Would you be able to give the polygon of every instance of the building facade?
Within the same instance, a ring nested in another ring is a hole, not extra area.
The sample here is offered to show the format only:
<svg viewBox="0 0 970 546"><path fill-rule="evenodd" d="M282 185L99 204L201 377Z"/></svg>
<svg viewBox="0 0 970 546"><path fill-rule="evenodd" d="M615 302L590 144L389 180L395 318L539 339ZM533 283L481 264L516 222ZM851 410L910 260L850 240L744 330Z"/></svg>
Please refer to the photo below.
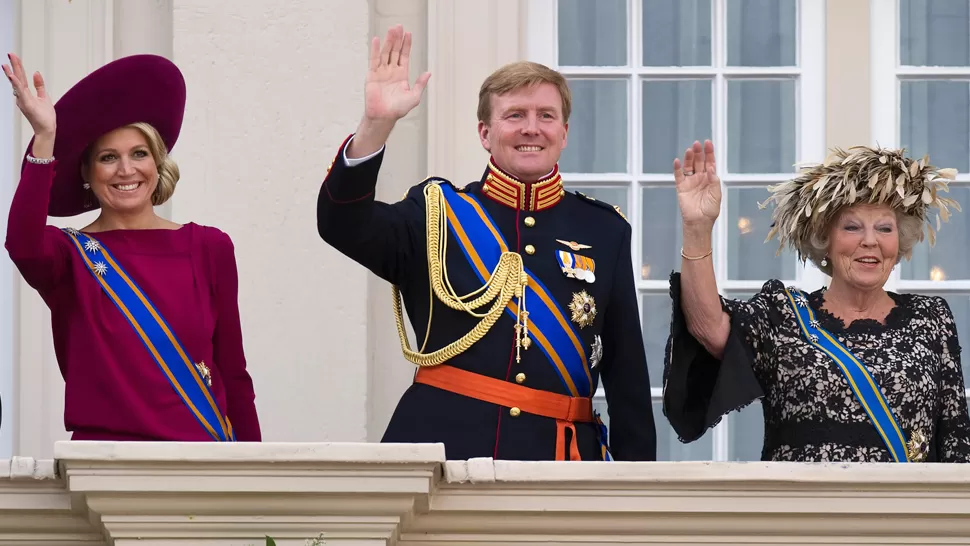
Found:
<svg viewBox="0 0 970 546"><path fill-rule="evenodd" d="M680 237L671 163L694 140L713 139L725 191L713 252L719 285L726 297L748 297L772 277L812 290L827 282L823 274L764 242L771 211L758 209L768 186L792 175L796 163L823 160L827 147L864 145L900 146L960 172L949 196L970 207L970 0L429 0L312 0L211 2L204 0L0 0L0 48L22 54L28 70L41 70L55 99L85 74L115 58L144 52L169 56L184 72L189 90L185 124L174 154L183 174L176 195L160 211L174 221L215 225L233 237L239 269L241 310L247 360L256 386L257 404L266 441L377 441L414 370L400 355L388 285L324 244L315 233L315 195L337 148L360 120L369 38L400 22L413 32L412 74L428 70L433 74L421 106L399 123L389 141L377 198L393 201L431 173L462 184L480 177L487 159L475 133L478 86L488 73L507 62L528 58L556 67L569 77L574 99L568 146L560 163L567 185L619 206L635 229L633 250L640 301L643 334L655 404L660 460L759 460L763 427L758 403L732 415L694 444L680 445L660 409L663 350L670 319L667 277L679 265ZM4 256L0 261L0 395L3 403L0 454L51 458L55 441L63 439L63 384L54 359L47 308ZM958 213L943 230L934 249L922 244L892 275L889 289L945 295L956 317L963 340L970 339L970 255L961 248L970 220ZM6 92L0 97L0 224L3 228L30 130ZM56 220L61 227L86 225L90 218Z"/></svg>

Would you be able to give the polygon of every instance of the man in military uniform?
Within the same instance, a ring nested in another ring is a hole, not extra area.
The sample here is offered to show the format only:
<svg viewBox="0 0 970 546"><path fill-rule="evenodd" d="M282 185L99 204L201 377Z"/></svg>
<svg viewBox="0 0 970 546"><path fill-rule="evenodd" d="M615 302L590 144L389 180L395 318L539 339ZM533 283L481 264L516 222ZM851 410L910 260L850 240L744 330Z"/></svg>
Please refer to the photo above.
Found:
<svg viewBox="0 0 970 546"><path fill-rule="evenodd" d="M433 177L412 188L400 203L376 202L374 192L387 139L396 121L417 106L431 74L425 73L409 86L408 71L411 36L399 26L390 29L383 45L374 37L365 89L365 112L357 130L340 147L322 186L317 203L318 232L326 242L393 285L395 311L404 355L418 367L414 382L400 400L383 438L383 442L444 443L448 459L483 457L519 460L656 460L656 434L631 261L631 227L615 207L564 190L557 164L566 142L571 99L566 81L558 72L534 63L513 63L493 73L482 85L478 110L480 143L492 155L481 180L459 189L446 180ZM610 421L609 441L591 403L600 377L605 385ZM421 347L412 349L404 331L401 297Z"/></svg>

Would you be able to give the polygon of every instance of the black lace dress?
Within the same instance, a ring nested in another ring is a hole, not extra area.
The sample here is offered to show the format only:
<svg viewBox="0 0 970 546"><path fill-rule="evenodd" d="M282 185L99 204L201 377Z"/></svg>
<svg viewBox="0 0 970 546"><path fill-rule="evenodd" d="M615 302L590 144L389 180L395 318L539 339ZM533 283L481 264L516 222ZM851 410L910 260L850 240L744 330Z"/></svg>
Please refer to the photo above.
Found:
<svg viewBox="0 0 970 546"><path fill-rule="evenodd" d="M784 285L776 280L766 282L760 292L747 301L721 299L724 310L731 315L731 332L721 361L713 358L688 331L680 303L680 274L671 275L673 315L664 368L664 412L682 443L694 441L719 422L722 416L761 397L766 429L761 460L887 462L894 460L844 376L831 359L800 336L795 315L786 298ZM846 326L822 307L824 288L808 295L809 304L821 326L847 347L867 368L880 387L908 440L916 431L927 437L930 449L925 462L970 462L970 425L955 322L944 298L890 293L896 304L883 323L873 320L857 320Z"/></svg>

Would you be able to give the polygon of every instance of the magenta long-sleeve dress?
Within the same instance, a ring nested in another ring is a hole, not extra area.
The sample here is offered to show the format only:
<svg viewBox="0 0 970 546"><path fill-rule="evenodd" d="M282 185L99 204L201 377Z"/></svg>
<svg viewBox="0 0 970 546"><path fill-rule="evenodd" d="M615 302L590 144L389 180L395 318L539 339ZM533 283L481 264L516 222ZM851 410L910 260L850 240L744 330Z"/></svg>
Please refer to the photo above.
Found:
<svg viewBox="0 0 970 546"><path fill-rule="evenodd" d="M65 425L76 440L211 441L211 437L179 397L130 324L93 277L68 237L56 227L46 225L50 190L57 162L47 165L26 164L10 210L5 248L26 281L39 292L51 311L55 353L65 384ZM211 371L211 391L222 414L228 416L238 441L261 441L252 380L246 369L237 299L238 281L233 245L228 235L215 228L189 223L176 230L118 230L90 234L100 241L153 303L195 362L204 362Z"/></svg>

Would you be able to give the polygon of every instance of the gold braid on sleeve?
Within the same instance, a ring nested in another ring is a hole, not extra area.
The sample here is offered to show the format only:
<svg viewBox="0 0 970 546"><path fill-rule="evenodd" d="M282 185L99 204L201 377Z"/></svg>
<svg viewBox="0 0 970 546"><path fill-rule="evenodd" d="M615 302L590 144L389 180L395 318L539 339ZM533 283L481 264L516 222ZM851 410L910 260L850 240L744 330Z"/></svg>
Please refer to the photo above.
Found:
<svg viewBox="0 0 970 546"><path fill-rule="evenodd" d="M519 299L516 328L516 353L517 363L521 358L521 349L528 349L532 342L528 335L528 315L525 304L524 292L528 281L521 255L514 252L503 252L487 282L477 290L464 296L457 295L448 278L446 260L447 240L447 203L440 187L433 182L425 186L428 264L430 285L428 319L425 338L419 351L412 351L404 326L400 290L396 285L392 286L393 308L403 354L407 360L421 367L437 366L464 352L483 337L496 323L513 297ZM428 342L435 296L448 307L481 319L473 329L457 340L429 354L424 352ZM490 302L491 306L484 312L476 311Z"/></svg>

